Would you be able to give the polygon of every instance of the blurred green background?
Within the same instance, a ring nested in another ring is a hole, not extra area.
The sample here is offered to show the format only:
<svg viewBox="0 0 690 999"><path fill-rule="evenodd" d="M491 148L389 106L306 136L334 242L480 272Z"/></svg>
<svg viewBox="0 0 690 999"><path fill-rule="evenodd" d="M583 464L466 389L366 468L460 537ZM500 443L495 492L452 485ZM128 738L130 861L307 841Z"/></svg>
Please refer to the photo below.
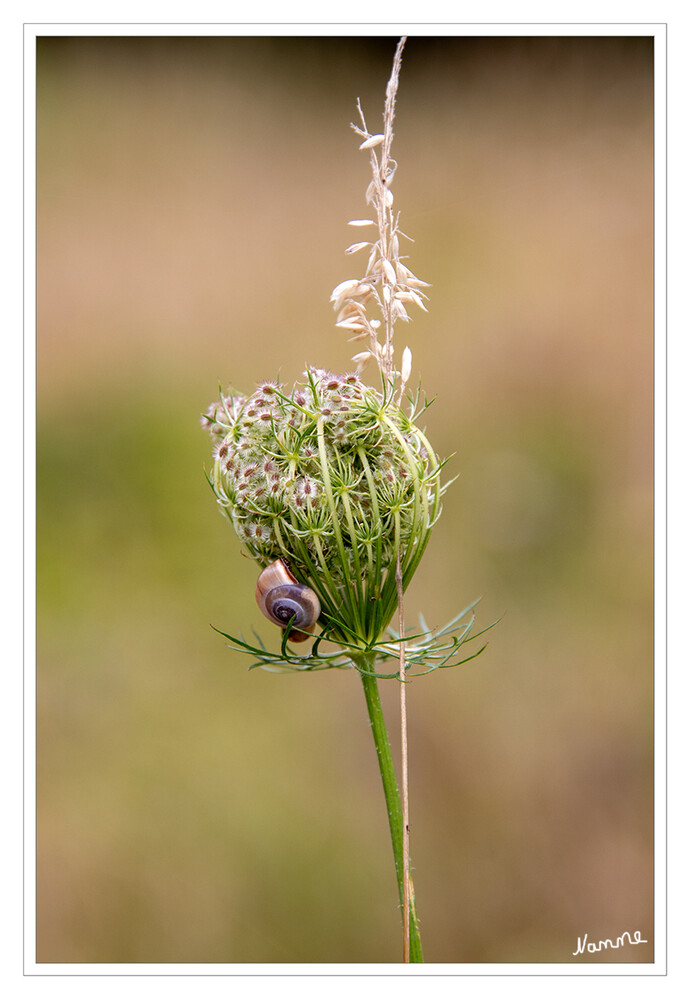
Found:
<svg viewBox="0 0 690 999"><path fill-rule="evenodd" d="M290 384L308 363L347 371L353 348L333 325L329 291L363 264L342 253L353 237L345 221L362 216L369 167L349 127L360 95L371 127L380 118L395 38L95 38L43 37L38 40L38 961L47 962L399 962L397 895L379 778L358 677L349 671L277 676L248 668L210 628L258 630L268 642L278 638L254 604L255 569L218 513L204 476L210 447L197 419L223 382L244 391L277 374ZM432 283L430 309L397 333L434 403L426 420L430 438L458 477L407 601L407 614L439 625L478 595L481 625L504 615L478 661L414 681L409 688L412 853L425 956L429 962L572 962L578 935L595 940L638 929L649 944L585 958L644 963L653 957L652 305L653 45L648 38L409 38L402 68L394 153L399 163L394 189L415 272ZM389 682L383 692L395 743L397 688Z"/></svg>

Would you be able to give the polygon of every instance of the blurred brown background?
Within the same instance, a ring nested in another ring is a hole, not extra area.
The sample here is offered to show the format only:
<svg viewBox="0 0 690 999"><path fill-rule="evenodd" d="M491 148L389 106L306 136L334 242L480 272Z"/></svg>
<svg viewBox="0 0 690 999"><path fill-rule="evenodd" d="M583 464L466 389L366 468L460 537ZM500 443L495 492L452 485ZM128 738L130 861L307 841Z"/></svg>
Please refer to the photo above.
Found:
<svg viewBox="0 0 690 999"><path fill-rule="evenodd" d="M397 901L385 812L362 693L354 672L279 676L253 671L208 626L277 638L254 604L255 570L217 510L203 473L210 451L197 419L223 382L244 390L278 374L291 384L306 364L348 370L353 349L333 326L329 291L364 263L342 253L353 237L345 221L363 215L368 166L349 127L360 95L371 127L380 118L395 38L42 38L38 44L38 960L45 962L397 962L400 958ZM652 40L643 38L412 38L408 41L401 78L394 154L400 164L394 187L415 273L432 283L430 309L397 335L413 349L414 375L436 400L427 417L429 435L458 478L409 596L407 613L440 624L478 595L481 624L503 617L478 661L414 681L409 690L413 864L427 962L571 962L579 935L595 940L638 929L649 944L585 958L644 963L653 959L652 774L652 280ZM394 740L397 690L391 682L383 687Z"/></svg>

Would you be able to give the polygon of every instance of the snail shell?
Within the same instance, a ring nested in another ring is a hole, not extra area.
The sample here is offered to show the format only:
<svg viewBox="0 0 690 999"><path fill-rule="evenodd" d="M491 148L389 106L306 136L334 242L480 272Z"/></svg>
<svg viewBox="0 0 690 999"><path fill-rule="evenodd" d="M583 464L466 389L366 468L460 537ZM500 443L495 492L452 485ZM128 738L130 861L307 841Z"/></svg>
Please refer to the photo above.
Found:
<svg viewBox="0 0 690 999"><path fill-rule="evenodd" d="M255 593L257 602L263 614L276 625L283 628L294 618L289 637L292 642L305 641L313 630L321 612L320 602L315 592L308 587L298 582L282 560L277 560L263 570L258 579Z"/></svg>

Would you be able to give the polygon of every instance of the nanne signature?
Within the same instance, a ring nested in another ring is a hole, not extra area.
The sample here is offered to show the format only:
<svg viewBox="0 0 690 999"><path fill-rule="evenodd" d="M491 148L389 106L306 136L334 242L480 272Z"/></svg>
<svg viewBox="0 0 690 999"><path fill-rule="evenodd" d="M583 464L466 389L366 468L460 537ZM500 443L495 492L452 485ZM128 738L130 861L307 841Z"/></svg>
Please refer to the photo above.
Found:
<svg viewBox="0 0 690 999"><path fill-rule="evenodd" d="M636 945L649 942L641 938L640 930L636 930L632 935L627 931L618 936L614 942L609 938L595 942L587 942L588 938L588 934L578 938L577 950L573 953L573 957L586 951L592 953L607 949L617 949L626 943Z"/></svg>

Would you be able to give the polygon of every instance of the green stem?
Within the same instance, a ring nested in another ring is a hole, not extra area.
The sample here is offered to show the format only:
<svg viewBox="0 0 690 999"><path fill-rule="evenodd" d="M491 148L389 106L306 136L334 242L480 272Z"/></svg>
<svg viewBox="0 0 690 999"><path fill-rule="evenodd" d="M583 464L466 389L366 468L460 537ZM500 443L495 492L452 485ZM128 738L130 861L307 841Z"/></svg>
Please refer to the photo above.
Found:
<svg viewBox="0 0 690 999"><path fill-rule="evenodd" d="M403 823L401 803L393 761L378 689L376 678L363 672L361 676L377 754L387 809L396 870L401 909L404 901L403 876L404 867L403 856ZM410 899L409 950L411 963L423 963L423 957L413 890ZM363 655L359 661L362 666L373 669L373 663L370 657Z"/></svg>

